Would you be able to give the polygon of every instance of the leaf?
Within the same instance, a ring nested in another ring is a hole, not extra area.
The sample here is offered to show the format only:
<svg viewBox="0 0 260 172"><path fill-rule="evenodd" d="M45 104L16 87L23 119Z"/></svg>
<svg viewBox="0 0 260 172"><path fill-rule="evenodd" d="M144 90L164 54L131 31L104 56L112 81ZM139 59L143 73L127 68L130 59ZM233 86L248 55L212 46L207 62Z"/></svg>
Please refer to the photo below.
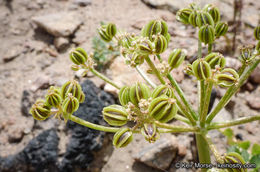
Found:
<svg viewBox="0 0 260 172"><path fill-rule="evenodd" d="M238 145L239 147L245 150L249 150L247 149L249 148L251 143L249 142L251 141L242 141L244 142L239 142Z"/></svg>
<svg viewBox="0 0 260 172"><path fill-rule="evenodd" d="M233 130L229 128L228 128L224 130L223 133L226 137L231 138L234 136Z"/></svg>
<svg viewBox="0 0 260 172"><path fill-rule="evenodd" d="M246 162L248 162L250 157L250 155L247 151L243 149L241 152L241 155Z"/></svg>
<svg viewBox="0 0 260 172"><path fill-rule="evenodd" d="M254 144L251 151L252 153L252 155L260 155L260 145L258 144Z"/></svg>
<svg viewBox="0 0 260 172"><path fill-rule="evenodd" d="M260 168L260 155L256 155L252 156L252 157L249 162L252 164L256 164L256 172L258 168L259 170Z"/></svg>
<svg viewBox="0 0 260 172"><path fill-rule="evenodd" d="M233 145L229 147L228 146L227 152L236 152L240 154L241 154L241 153L237 145Z"/></svg>

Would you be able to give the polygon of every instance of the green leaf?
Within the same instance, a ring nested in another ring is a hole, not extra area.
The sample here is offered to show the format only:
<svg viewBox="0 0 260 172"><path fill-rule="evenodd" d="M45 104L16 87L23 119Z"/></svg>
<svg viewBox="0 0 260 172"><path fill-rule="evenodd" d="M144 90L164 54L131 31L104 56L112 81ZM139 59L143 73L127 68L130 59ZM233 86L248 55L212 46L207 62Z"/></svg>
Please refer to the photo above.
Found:
<svg viewBox="0 0 260 172"><path fill-rule="evenodd" d="M229 147L228 146L227 152L236 152L240 154L241 154L240 150L237 145L233 145Z"/></svg>
<svg viewBox="0 0 260 172"><path fill-rule="evenodd" d="M239 147L245 150L249 150L247 149L249 148L251 143L249 142L251 141L242 141L244 142L239 142L238 145Z"/></svg>
<svg viewBox="0 0 260 172"><path fill-rule="evenodd" d="M229 128L228 128L224 130L223 133L226 137L231 138L234 136L233 130Z"/></svg>
<svg viewBox="0 0 260 172"><path fill-rule="evenodd" d="M246 162L248 162L250 157L250 155L247 151L243 149L241 152L241 155Z"/></svg>
<svg viewBox="0 0 260 172"><path fill-rule="evenodd" d="M258 144L254 144L252 148L252 155L260 155L260 145Z"/></svg>
<svg viewBox="0 0 260 172"><path fill-rule="evenodd" d="M256 155L252 156L252 157L249 162L252 164L256 164L256 172L258 168L259 170L260 168L260 155Z"/></svg>

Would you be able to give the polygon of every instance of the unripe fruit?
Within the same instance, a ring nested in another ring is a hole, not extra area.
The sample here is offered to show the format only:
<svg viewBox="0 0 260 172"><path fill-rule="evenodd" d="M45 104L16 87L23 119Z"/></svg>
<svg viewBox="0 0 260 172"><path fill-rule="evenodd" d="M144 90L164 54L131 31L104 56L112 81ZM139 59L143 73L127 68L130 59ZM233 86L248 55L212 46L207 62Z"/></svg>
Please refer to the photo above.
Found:
<svg viewBox="0 0 260 172"><path fill-rule="evenodd" d="M210 64L211 69L215 69L216 67L217 66L221 68L221 69L225 67L226 61L223 55L219 53L218 53L213 52L209 54L204 58L207 63L208 61L209 66Z"/></svg>
<svg viewBox="0 0 260 172"><path fill-rule="evenodd" d="M98 31L101 38L103 40L107 42L110 42L113 38L116 35L117 31L115 24L110 23L106 25L102 25L99 29Z"/></svg>
<svg viewBox="0 0 260 172"><path fill-rule="evenodd" d="M164 35L162 36L166 36L168 33L168 27L166 23L167 22L165 22L161 20L153 20L151 21L143 27L142 32L142 36L147 37L148 37L150 41L154 41L154 36L158 35L159 34Z"/></svg>
<svg viewBox="0 0 260 172"><path fill-rule="evenodd" d="M76 49L70 52L70 58L73 63L77 65L84 64L85 62L88 58L88 56L86 52L83 48L79 47L76 48Z"/></svg>
<svg viewBox="0 0 260 172"><path fill-rule="evenodd" d="M260 25L258 25L254 30L254 36L256 40L260 40Z"/></svg>
<svg viewBox="0 0 260 172"><path fill-rule="evenodd" d="M62 100L60 94L60 90L59 92L58 88L56 88L52 86L51 86L49 90L48 91L47 95L45 96L46 102L47 104L51 106L58 107L60 104Z"/></svg>
<svg viewBox="0 0 260 172"><path fill-rule="evenodd" d="M195 27L197 27L198 26L196 20L197 16L197 12L195 11L194 11L190 14L189 19L189 23Z"/></svg>
<svg viewBox="0 0 260 172"><path fill-rule="evenodd" d="M202 26L199 30L198 36L200 41L206 44L209 44L214 42L215 38L215 33L214 28L210 25L206 25Z"/></svg>
<svg viewBox="0 0 260 172"><path fill-rule="evenodd" d="M150 89L146 84L142 83L138 83L140 82L137 83L130 88L130 100L134 105L138 106L139 103L141 99L148 99L150 96Z"/></svg>
<svg viewBox="0 0 260 172"><path fill-rule="evenodd" d="M103 41L110 42L111 41L113 37L110 37L106 31L106 29L103 25L98 31L98 32L100 36Z"/></svg>
<svg viewBox="0 0 260 172"><path fill-rule="evenodd" d="M80 84L76 81L74 80L70 80L72 81L69 81L64 84L63 85L61 89L61 98L64 99L65 99L68 94L70 93L75 97L78 99L80 99L80 98L82 91Z"/></svg>
<svg viewBox="0 0 260 172"><path fill-rule="evenodd" d="M160 54L164 52L167 48L168 44L166 39L163 35L159 35L157 36L156 37L156 38L154 42L155 44L155 52L156 54Z"/></svg>
<svg viewBox="0 0 260 172"><path fill-rule="evenodd" d="M219 85L223 87L229 87L238 82L239 78L239 75L238 74L234 69L230 68L226 68L221 71L221 73L217 74L216 73L216 77L215 75L218 85Z"/></svg>
<svg viewBox="0 0 260 172"><path fill-rule="evenodd" d="M210 65L204 60L202 59L197 59L197 60L193 62L192 67L192 69L193 73L198 80L204 80L211 77L212 74Z"/></svg>
<svg viewBox="0 0 260 172"><path fill-rule="evenodd" d="M79 103L83 103L85 100L85 95L82 90L79 100L78 98Z"/></svg>
<svg viewBox="0 0 260 172"><path fill-rule="evenodd" d="M79 106L79 102L78 99L71 95L73 94L69 93L67 97L64 100L62 104L62 108L63 112L67 114L71 114L77 110ZM66 117L65 119L67 119Z"/></svg>
<svg viewBox="0 0 260 172"><path fill-rule="evenodd" d="M253 60L255 57L253 54L253 45L247 45L249 46L244 46L240 48L240 53L239 60L243 63L247 63Z"/></svg>
<svg viewBox="0 0 260 172"><path fill-rule="evenodd" d="M119 100L121 104L121 105L126 106L130 101L130 87L126 86L125 86L121 88L119 92Z"/></svg>
<svg viewBox="0 0 260 172"><path fill-rule="evenodd" d="M152 42L148 40L145 40L143 41L137 45L138 49L138 53L140 53L142 55L148 55L153 53L153 46Z"/></svg>
<svg viewBox="0 0 260 172"><path fill-rule="evenodd" d="M225 163L230 164L246 164L246 163L242 156L239 154L235 152L230 152L226 154L224 158ZM245 168L237 169L239 168L235 168L233 169L227 169L230 171L243 172L247 172L247 169Z"/></svg>
<svg viewBox="0 0 260 172"><path fill-rule="evenodd" d="M110 125L115 126L121 126L126 124L127 123L127 119L128 115L125 108L123 106L117 105L112 105L105 107L102 112L104 120Z"/></svg>
<svg viewBox="0 0 260 172"><path fill-rule="evenodd" d="M156 126L155 123L148 123L148 124L146 123L141 129L141 133L149 143L153 143L160 138L160 135Z"/></svg>
<svg viewBox="0 0 260 172"><path fill-rule="evenodd" d="M228 24L223 22L218 22L215 27L215 34L218 39L221 35L222 36L225 35L228 30Z"/></svg>
<svg viewBox="0 0 260 172"><path fill-rule="evenodd" d="M133 135L132 131L128 128L122 128L116 132L113 138L113 144L116 148L120 148L125 147L133 140Z"/></svg>
<svg viewBox="0 0 260 172"><path fill-rule="evenodd" d="M185 9L182 9L177 12L177 17L176 15L177 20L183 23L184 24L189 24L189 18L190 14L194 11L193 10L188 8L183 8Z"/></svg>
<svg viewBox="0 0 260 172"><path fill-rule="evenodd" d="M172 119L173 119L175 115L176 115L178 110L175 100L171 98L169 98L165 96L163 96L153 99L149 107L149 115L155 119L163 123L167 122Z"/></svg>
<svg viewBox="0 0 260 172"><path fill-rule="evenodd" d="M196 24L199 28L200 27L207 24L208 25L214 26L214 22L211 16L208 12L200 11L202 12L198 12L197 15L196 20Z"/></svg>
<svg viewBox="0 0 260 172"><path fill-rule="evenodd" d="M106 30L107 35L111 36L109 37L114 37L116 35L117 31L116 25L112 23L109 23L108 25L107 23Z"/></svg>
<svg viewBox="0 0 260 172"><path fill-rule="evenodd" d="M49 106L48 106L44 100L39 99L39 100L36 101L33 105L30 110L30 114L32 114L33 118L37 120L43 120L47 119L50 115L51 111Z"/></svg>
<svg viewBox="0 0 260 172"><path fill-rule="evenodd" d="M220 16L220 12L218 8L211 4L209 4L205 6L204 9L206 11L210 14L212 18L215 23L219 22L221 17Z"/></svg>
<svg viewBox="0 0 260 172"><path fill-rule="evenodd" d="M168 63L171 68L171 70L175 68L179 67L184 60L186 56L186 53L181 49L174 49L170 54L168 59Z"/></svg>
<svg viewBox="0 0 260 172"><path fill-rule="evenodd" d="M159 85L161 86L157 86L153 91L151 96L153 99L161 96L166 96L170 98L173 98L174 96L174 91L170 86L164 85Z"/></svg>

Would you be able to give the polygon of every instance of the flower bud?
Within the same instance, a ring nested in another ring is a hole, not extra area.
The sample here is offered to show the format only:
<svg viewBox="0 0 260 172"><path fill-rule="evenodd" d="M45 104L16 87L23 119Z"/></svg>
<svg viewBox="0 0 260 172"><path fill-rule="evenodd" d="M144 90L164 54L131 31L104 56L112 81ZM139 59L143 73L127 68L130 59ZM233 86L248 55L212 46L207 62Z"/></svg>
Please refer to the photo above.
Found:
<svg viewBox="0 0 260 172"><path fill-rule="evenodd" d="M168 61L168 63L171 68L171 69L179 67L180 65L184 60L186 56L186 54L184 50L180 49L174 49L169 56Z"/></svg>
<svg viewBox="0 0 260 172"><path fill-rule="evenodd" d="M71 114L77 110L79 106L79 102L77 98L76 98L70 93L64 100L62 104L62 108L63 112L67 114ZM66 120L69 118L65 118Z"/></svg>
<svg viewBox="0 0 260 172"><path fill-rule="evenodd" d="M142 55L148 55L153 53L153 46L152 42L148 40L146 40L142 41L139 45L138 43L138 53L140 53Z"/></svg>
<svg viewBox="0 0 260 172"><path fill-rule="evenodd" d="M195 11L194 11L190 14L189 19L189 23L195 27L197 27L198 26L196 20L197 16L197 12Z"/></svg>
<svg viewBox="0 0 260 172"><path fill-rule="evenodd" d="M116 35L117 31L116 25L112 23L110 23L106 25L106 32L109 37L114 37Z"/></svg>
<svg viewBox="0 0 260 172"><path fill-rule="evenodd" d="M174 96L174 91L170 86L164 85L159 85L161 86L157 86L153 91L151 96L153 99L161 96L166 96L170 98L173 98Z"/></svg>
<svg viewBox="0 0 260 172"><path fill-rule="evenodd" d="M68 94L70 93L75 97L78 99L80 99L81 94L82 90L80 85L77 81L73 80L69 81L68 81L64 84L63 85L61 89L61 98L64 99L65 99Z"/></svg>
<svg viewBox="0 0 260 172"><path fill-rule="evenodd" d="M234 69L230 68L226 68L221 71L221 73L217 74L216 75L217 84L223 87L229 87L236 83L239 79L239 75L238 74Z"/></svg>
<svg viewBox="0 0 260 172"><path fill-rule="evenodd" d="M79 103L83 103L85 100L85 95L82 90L79 100L78 98Z"/></svg>
<svg viewBox="0 0 260 172"><path fill-rule="evenodd" d="M256 40L260 40L260 25L258 25L254 30L254 36Z"/></svg>
<svg viewBox="0 0 260 172"><path fill-rule="evenodd" d="M225 35L228 30L228 24L223 22L218 22L215 27L215 34L218 39L221 35L222 36Z"/></svg>
<svg viewBox="0 0 260 172"><path fill-rule="evenodd" d="M129 103L127 102L130 102L130 88L131 87L125 86L121 88L119 92L119 100L121 104L121 105L125 106Z"/></svg>
<svg viewBox="0 0 260 172"><path fill-rule="evenodd" d="M185 9L182 9L177 12L177 17L176 15L177 20L183 23L184 24L189 24L189 18L190 14L194 11L193 10L188 8L183 8Z"/></svg>
<svg viewBox="0 0 260 172"><path fill-rule="evenodd" d="M230 164L246 164L246 163L242 156L236 152L231 152L227 153L224 157L224 159L225 163ZM237 171L238 172L246 172L247 170L243 168L239 169L238 170L237 168L233 170ZM230 169L231 170L232 170L234 169Z"/></svg>
<svg viewBox="0 0 260 172"><path fill-rule="evenodd" d="M155 40L154 42L155 44L155 52L156 54L160 54L164 52L167 48L168 45L166 44L168 44L166 38L162 35L158 35Z"/></svg>
<svg viewBox="0 0 260 172"><path fill-rule="evenodd" d="M51 112L50 107L46 104L47 103L43 100L40 99L36 101L33 105L30 110L30 114L32 114L33 118L37 120L44 120L48 118L50 116Z"/></svg>
<svg viewBox="0 0 260 172"><path fill-rule="evenodd" d="M197 60L193 62L192 66L192 70L195 76L198 80L204 80L211 77L212 74L210 65L205 60L201 59L197 59Z"/></svg>
<svg viewBox="0 0 260 172"><path fill-rule="evenodd" d="M51 86L49 90L48 91L47 95L45 96L46 102L47 104L51 106L58 107L60 104L62 100L60 94L60 90L59 92L58 88L56 88L52 86Z"/></svg>
<svg viewBox="0 0 260 172"><path fill-rule="evenodd" d="M77 65L84 64L85 62L88 58L88 56L84 49L80 47L77 47L76 49L70 52L70 58L73 63Z"/></svg>
<svg viewBox="0 0 260 172"><path fill-rule="evenodd" d="M204 8L204 11L206 11L210 14L212 18L215 23L219 22L221 17L220 16L220 12L218 8L211 4L207 4Z"/></svg>
<svg viewBox="0 0 260 172"><path fill-rule="evenodd" d="M141 129L141 133L149 143L153 143L160 138L160 136L157 128L155 124L156 123L147 123L149 124L144 124L144 125Z"/></svg>
<svg viewBox="0 0 260 172"><path fill-rule="evenodd" d="M208 12L200 11L202 12L198 12L197 15L196 20L196 24L199 28L200 27L207 24L208 25L214 26L214 22L211 16Z"/></svg>
<svg viewBox="0 0 260 172"><path fill-rule="evenodd" d="M135 105L138 106L138 102L139 103L141 99L148 99L150 96L150 91L149 87L145 84L143 83L139 83L139 82L137 83L130 88L130 93L129 91L130 95L129 93L130 97L130 101Z"/></svg>
<svg viewBox="0 0 260 172"><path fill-rule="evenodd" d="M117 105L112 105L105 107L102 112L104 120L110 125L115 126L121 126L126 124L127 123L127 119L128 115L125 108L123 106Z"/></svg>
<svg viewBox="0 0 260 172"><path fill-rule="evenodd" d="M133 140L133 135L132 131L128 128L122 128L116 132L113 138L113 144L116 148L120 148L125 147Z"/></svg>
<svg viewBox="0 0 260 172"><path fill-rule="evenodd" d="M166 36L168 32L168 27L166 23L167 22L165 22L161 20L153 20L148 23L148 24L143 27L141 35L145 37L148 37L150 41L154 41L154 36L158 34L160 34L164 36Z"/></svg>
<svg viewBox="0 0 260 172"><path fill-rule="evenodd" d="M253 51L253 45L250 45L246 46L240 47L240 53L239 60L243 63L248 63L253 60L255 56L253 54L254 49Z"/></svg>
<svg viewBox="0 0 260 172"><path fill-rule="evenodd" d="M178 108L177 107L175 100L171 98L169 98L165 96L163 96L153 99L149 107L149 115L155 119L163 123L165 123L174 118L174 117L177 113Z"/></svg>
<svg viewBox="0 0 260 172"><path fill-rule="evenodd" d="M211 69L215 69L216 67L217 66L221 68L221 69L225 67L226 61L223 55L219 53L218 53L213 52L209 54L205 57L205 61L208 62L209 66L210 64Z"/></svg>
<svg viewBox="0 0 260 172"><path fill-rule="evenodd" d="M215 33L214 28L210 25L206 25L202 26L199 30L198 36L200 41L206 44L209 44L214 42L215 38Z"/></svg>

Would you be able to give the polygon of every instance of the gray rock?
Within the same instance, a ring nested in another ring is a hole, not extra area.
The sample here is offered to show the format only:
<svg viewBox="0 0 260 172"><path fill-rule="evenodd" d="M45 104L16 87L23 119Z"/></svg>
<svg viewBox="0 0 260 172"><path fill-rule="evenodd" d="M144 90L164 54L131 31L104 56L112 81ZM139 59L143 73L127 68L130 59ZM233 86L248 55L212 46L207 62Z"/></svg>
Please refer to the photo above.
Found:
<svg viewBox="0 0 260 172"><path fill-rule="evenodd" d="M7 50L5 54L3 56L3 61L5 62L9 62L13 60L20 55L20 54L26 52L24 51L22 46L16 45L18 46L14 46Z"/></svg>
<svg viewBox="0 0 260 172"><path fill-rule="evenodd" d="M247 98L247 103L248 105L251 109L260 110L260 97L250 96L248 97Z"/></svg>
<svg viewBox="0 0 260 172"><path fill-rule="evenodd" d="M37 16L32 18L32 21L38 25L40 27L46 30L46 31L54 36L59 37L66 37L71 35L74 34L74 33L82 23L81 17L76 14L77 13L71 12L58 12L60 13L49 14L41 16Z"/></svg>
<svg viewBox="0 0 260 172"><path fill-rule="evenodd" d="M80 6L84 7L91 4L91 0L74 0L74 4L76 4Z"/></svg>
<svg viewBox="0 0 260 172"><path fill-rule="evenodd" d="M59 50L63 50L67 48L65 47L68 47L69 43L69 40L63 37L58 37L54 39L54 44L55 48Z"/></svg>
<svg viewBox="0 0 260 172"><path fill-rule="evenodd" d="M251 75L250 78L251 81L255 83L260 84L260 65L258 65Z"/></svg>
<svg viewBox="0 0 260 172"><path fill-rule="evenodd" d="M235 69L237 72L239 69L242 65L240 61L234 58L228 57L224 58L226 59L226 67Z"/></svg>

